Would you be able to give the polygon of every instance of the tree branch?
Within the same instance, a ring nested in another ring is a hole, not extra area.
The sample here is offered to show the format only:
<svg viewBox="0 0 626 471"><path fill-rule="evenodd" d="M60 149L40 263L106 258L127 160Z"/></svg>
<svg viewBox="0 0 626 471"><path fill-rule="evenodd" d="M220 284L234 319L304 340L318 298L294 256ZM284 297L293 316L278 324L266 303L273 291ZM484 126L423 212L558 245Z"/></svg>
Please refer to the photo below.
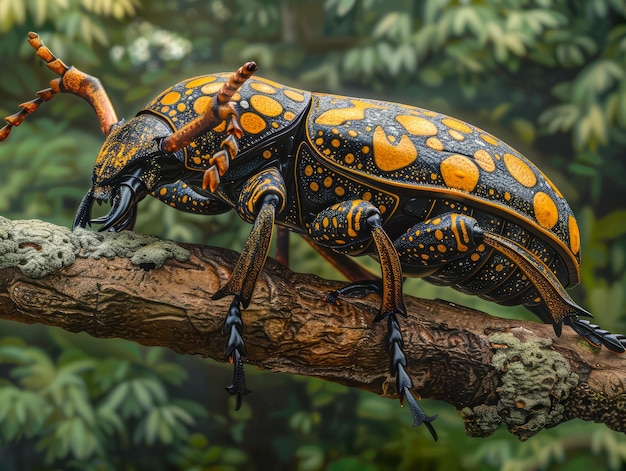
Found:
<svg viewBox="0 0 626 471"><path fill-rule="evenodd" d="M150 346L166 346L181 354L199 354L224 362L225 338L221 327L231 299L211 300L211 295L226 281L238 257L234 252L205 246L177 244L133 233L105 234L79 230L75 232L39 221L11 221L0 217L0 317L24 323L42 323L103 338L119 337ZM470 436L488 436L503 423L522 440L544 429L576 417L603 423L614 430L626 432L626 365L624 358L589 346L567 327L560 338L555 336L551 326L538 323L504 319L441 301L422 300L406 296L409 317L401 320L409 371L420 396L447 401L459 410ZM248 362L266 369L318 377L392 397L396 394L393 379L388 376L389 357L385 347L386 322L373 323L381 301L374 294L361 299L342 298L338 306L324 301L325 293L342 285L313 276L294 273L269 260L258 282L251 304L243 313Z"/></svg>

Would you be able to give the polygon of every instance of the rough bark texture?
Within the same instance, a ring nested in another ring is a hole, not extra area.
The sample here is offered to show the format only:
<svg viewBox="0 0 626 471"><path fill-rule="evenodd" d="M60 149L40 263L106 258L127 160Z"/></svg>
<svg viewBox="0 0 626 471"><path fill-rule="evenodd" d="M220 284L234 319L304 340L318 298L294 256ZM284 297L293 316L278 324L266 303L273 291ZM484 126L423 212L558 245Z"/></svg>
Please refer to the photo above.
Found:
<svg viewBox="0 0 626 471"><path fill-rule="evenodd" d="M135 234L97 234L85 231L74 232L38 221L11 221L0 218L0 317L24 323L42 323L103 338L119 337L150 346L166 346L181 354L196 354L224 361L223 320L231 299L211 300L211 295L227 280L238 254L227 250L194 245L181 245ZM446 302L416 299L406 296L409 318L401 320L409 371L415 383L415 390L423 397L443 400L455 406L463 417L468 435L488 436L503 423L523 440L544 429L576 417L603 423L617 431L626 432L626 358L590 347L568 328L557 338L549 325L498 318ZM386 322L373 323L381 300L373 294L361 299L342 299L338 305L326 303L324 294L342 285L309 275L296 274L269 260L258 282L252 302L243 313L247 351L246 362L266 369L319 377L393 398L395 393L394 380L388 376L389 357L385 347Z"/></svg>

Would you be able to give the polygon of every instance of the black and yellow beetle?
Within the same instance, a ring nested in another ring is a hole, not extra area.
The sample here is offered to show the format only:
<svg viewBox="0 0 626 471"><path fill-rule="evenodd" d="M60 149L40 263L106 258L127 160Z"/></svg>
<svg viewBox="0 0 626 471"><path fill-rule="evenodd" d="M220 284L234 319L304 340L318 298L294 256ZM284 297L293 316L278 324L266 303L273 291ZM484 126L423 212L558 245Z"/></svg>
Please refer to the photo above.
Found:
<svg viewBox="0 0 626 471"><path fill-rule="evenodd" d="M564 288L579 283L580 237L575 217L561 193L541 171L518 152L486 132L459 120L412 106L303 91L252 76L257 66L250 61L233 74L218 73L187 79L165 90L128 122L119 121L100 81L58 60L33 32L28 41L59 77L11 117L0 133L0 141L35 108L59 92L74 93L92 104L106 138L94 166L93 185L81 202L73 226L102 225L100 230L122 231L134 227L138 202L149 194L178 209L199 214L216 214L233 209L254 226L229 281L213 297L234 297L225 321L228 354L234 362L234 380L227 390L240 400L247 391L243 369L244 344L241 309L248 305L258 276L265 263L274 223L306 236L312 242L340 254L373 256L381 263L382 279L377 282L355 282L331 296L376 291L383 297L377 320L387 319L391 366L401 400L408 400L416 425L424 422L436 439L431 422L412 395L412 380L408 377L398 316L406 316L402 290L403 275L418 277L505 305L524 305L559 332L563 321L593 344L618 352L626 351L626 337L606 332L578 316L591 316L571 299ZM112 208L106 216L91 220L92 203L110 199Z"/></svg>

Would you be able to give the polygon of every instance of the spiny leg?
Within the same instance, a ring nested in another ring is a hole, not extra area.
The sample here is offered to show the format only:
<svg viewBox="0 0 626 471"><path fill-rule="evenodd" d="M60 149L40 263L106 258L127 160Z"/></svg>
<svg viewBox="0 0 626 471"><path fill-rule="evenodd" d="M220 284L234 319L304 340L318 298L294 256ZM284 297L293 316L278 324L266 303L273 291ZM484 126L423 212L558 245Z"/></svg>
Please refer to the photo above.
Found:
<svg viewBox="0 0 626 471"><path fill-rule="evenodd" d="M557 333L560 333L560 326L563 321L591 344L597 347L603 346L616 353L624 353L626 349L626 337L620 334L613 334L586 320L581 320L579 316L592 317L591 314L576 304L556 277L549 267L531 253L524 247L502 236L484 231L484 242L502 253L515 262L529 279L540 295L543 304L540 308L543 313L549 315Z"/></svg>
<svg viewBox="0 0 626 471"><path fill-rule="evenodd" d="M245 183L241 193L238 209L242 217L247 220L253 220L254 224L246 243L227 283L212 296L215 300L230 295L234 295L224 325L224 331L228 338L226 345L226 354L234 364L233 381L226 389L230 394L236 396L236 409L241 406L243 396L249 393L245 381L243 357L247 354L243 336L243 322L241 316L241 309L249 305L255 285L267 257L272 237L275 215L283 209L284 205L285 186L281 176L277 169L271 168L258 173ZM259 204L247 204L255 201ZM252 212L247 212L252 207Z"/></svg>
<svg viewBox="0 0 626 471"><path fill-rule="evenodd" d="M381 310L374 321L388 319L388 331L387 344L391 353L390 368L391 375L396 377L396 385L401 404L406 400L409 405L414 421L414 427L424 423L436 441L437 435L431 423L437 416L427 416L417 402L412 392L413 384L406 370L406 357L403 351L403 342L397 316L407 316L403 298L402 287L403 280L401 266L395 247L382 227L382 218L378 209L365 200L353 200L336 204L320 212L309 225L309 235L311 239L323 245L346 250L345 240L350 233L352 243L347 247L347 251L357 251L362 249L373 239L381 267L382 278L380 283L359 283L353 284L356 290L369 291L376 288L382 297ZM332 245L333 241L337 241L336 245ZM327 222L333 220L333 225Z"/></svg>

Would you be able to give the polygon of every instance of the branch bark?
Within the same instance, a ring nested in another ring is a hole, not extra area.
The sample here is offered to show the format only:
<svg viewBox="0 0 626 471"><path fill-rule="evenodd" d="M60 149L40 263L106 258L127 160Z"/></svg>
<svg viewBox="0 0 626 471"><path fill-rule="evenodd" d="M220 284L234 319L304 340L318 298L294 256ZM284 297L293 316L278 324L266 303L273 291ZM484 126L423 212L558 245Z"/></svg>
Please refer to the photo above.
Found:
<svg viewBox="0 0 626 471"><path fill-rule="evenodd" d="M42 323L103 338L119 337L150 346L166 346L181 354L197 354L224 362L223 320L231 299L211 300L211 295L225 283L238 257L233 251L197 245L176 244L132 233L106 234L70 230L38 221L12 221L0 218L0 318L26 323ZM550 325L499 318L446 302L405 297L409 316L401 321L409 370L420 396L447 401L458 409L465 422L467 435L488 436L503 423L521 440L573 418L602 422L614 430L626 432L626 364L623 357L590 347L568 328L557 338ZM388 376L389 357L385 347L386 322L373 323L381 301L374 294L361 299L342 298L338 306L324 301L325 293L343 284L293 272L269 260L258 282L251 304L243 313L247 350L246 362L266 369L318 377L394 398L394 380Z"/></svg>

